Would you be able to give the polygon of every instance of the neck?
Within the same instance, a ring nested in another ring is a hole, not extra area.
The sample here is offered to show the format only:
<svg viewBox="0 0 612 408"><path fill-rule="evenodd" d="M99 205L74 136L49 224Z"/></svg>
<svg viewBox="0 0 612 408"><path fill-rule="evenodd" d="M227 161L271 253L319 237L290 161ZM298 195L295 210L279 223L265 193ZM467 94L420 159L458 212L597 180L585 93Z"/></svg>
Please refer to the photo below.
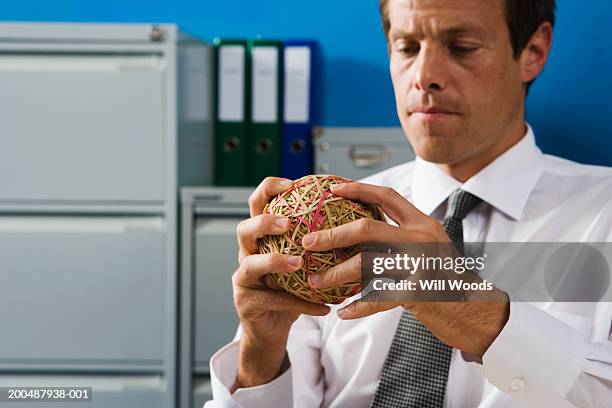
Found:
<svg viewBox="0 0 612 408"><path fill-rule="evenodd" d="M450 164L437 164L443 171L458 181L465 182L496 159L498 157L521 140L524 136L527 130L522 117L520 122L514 123L507 130L500 140L491 147L477 155L456 163Z"/></svg>

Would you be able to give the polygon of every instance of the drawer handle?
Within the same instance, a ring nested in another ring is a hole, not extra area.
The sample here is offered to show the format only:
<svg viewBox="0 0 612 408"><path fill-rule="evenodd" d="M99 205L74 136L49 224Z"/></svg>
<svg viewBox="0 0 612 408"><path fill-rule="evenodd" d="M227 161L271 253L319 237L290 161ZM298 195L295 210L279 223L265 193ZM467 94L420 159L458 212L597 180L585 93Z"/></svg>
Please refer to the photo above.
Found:
<svg viewBox="0 0 612 408"><path fill-rule="evenodd" d="M352 145L349 150L349 155L355 167L360 168L370 168L378 166L382 164L389 159L389 153L387 148L382 145ZM359 151L361 150L367 150L365 151Z"/></svg>

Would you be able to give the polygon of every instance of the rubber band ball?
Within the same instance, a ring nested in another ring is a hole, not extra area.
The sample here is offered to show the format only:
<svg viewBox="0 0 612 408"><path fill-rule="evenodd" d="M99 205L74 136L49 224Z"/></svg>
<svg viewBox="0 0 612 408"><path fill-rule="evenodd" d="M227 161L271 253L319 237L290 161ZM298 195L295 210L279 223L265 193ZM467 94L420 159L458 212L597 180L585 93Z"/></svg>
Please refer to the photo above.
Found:
<svg viewBox="0 0 612 408"><path fill-rule="evenodd" d="M350 258L359 253L359 245L317 252L305 250L301 245L302 237L312 232L336 227L365 217L383 221L385 217L380 207L336 196L330 192L330 185L351 182L349 179L332 175L309 175L296 180L291 188L275 197L264 208L263 213L285 216L290 219L290 227L287 233L280 235L266 235L258 240L259 253L278 253L303 256L303 267L294 272L269 274L282 289L302 299L316 303L338 304L361 291L359 280L334 288L312 288L308 281L309 275L322 272Z"/></svg>

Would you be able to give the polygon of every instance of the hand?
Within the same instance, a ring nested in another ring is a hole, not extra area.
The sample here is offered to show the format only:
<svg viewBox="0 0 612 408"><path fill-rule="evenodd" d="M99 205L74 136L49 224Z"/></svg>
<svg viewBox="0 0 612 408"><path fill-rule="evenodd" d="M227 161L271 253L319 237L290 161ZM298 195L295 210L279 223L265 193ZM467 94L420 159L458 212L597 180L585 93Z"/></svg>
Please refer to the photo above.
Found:
<svg viewBox="0 0 612 408"><path fill-rule="evenodd" d="M347 198L380 205L384 211L398 226L391 225L384 222L370 219L362 219L330 229L311 233L303 238L302 244L308 251L321 251L353 245L366 242L394 244L409 243L446 243L450 241L441 224L436 220L421 212L394 190L387 187L380 187L356 182L331 186L332 193ZM408 310L437 337L446 344L481 358L508 320L509 308L507 294L495 289L486 302L396 302L356 301L337 311L340 319L355 319L401 306ZM360 279L361 267L359 254L324 272L309 277L309 284L315 288L335 287Z"/></svg>
<svg viewBox="0 0 612 408"><path fill-rule="evenodd" d="M287 366L286 343L291 324L302 314L321 316L329 312L329 307L305 301L275 287L269 274L296 271L301 267L303 261L301 257L292 257L281 254L258 254L257 239L267 235L281 235L289 230L289 220L285 217L266 214L262 214L264 206L273 197L289 189L293 183L289 180L269 177L262 182L249 198L250 218L241 222L236 230L239 246L239 266L232 278L234 303L244 331L240 341L240 348L237 380L234 389L267 383L281 374L284 362Z"/></svg>

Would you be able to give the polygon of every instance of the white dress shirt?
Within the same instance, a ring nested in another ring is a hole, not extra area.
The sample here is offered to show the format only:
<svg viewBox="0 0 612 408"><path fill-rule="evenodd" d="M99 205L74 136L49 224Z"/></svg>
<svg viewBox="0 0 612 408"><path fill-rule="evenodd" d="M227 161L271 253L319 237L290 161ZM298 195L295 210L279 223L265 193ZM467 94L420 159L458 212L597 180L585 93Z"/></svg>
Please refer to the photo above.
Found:
<svg viewBox="0 0 612 408"><path fill-rule="evenodd" d="M461 188L485 200L463 220L465 242L612 242L612 169L580 164L542 153L536 145L532 130L529 126L523 139L463 184L441 171L436 165L419 159L368 177L364 182L392 187L423 212L438 219L443 217L446 199L454 190ZM446 408L583 407L612 407L612 346L611 337L612 303L541 303L511 302L508 322L484 355L482 364L465 361L458 350L453 350L444 403ZM292 325L287 346L291 367L279 377L267 384L238 390L231 396L228 390L236 378L239 330L234 341L221 349L212 357L210 366L214 400L207 403L205 407L368 407L376 390L381 371L402 312L401 308L350 321L342 321L335 313L339 306L334 306L329 314L323 317L302 316Z"/></svg>

